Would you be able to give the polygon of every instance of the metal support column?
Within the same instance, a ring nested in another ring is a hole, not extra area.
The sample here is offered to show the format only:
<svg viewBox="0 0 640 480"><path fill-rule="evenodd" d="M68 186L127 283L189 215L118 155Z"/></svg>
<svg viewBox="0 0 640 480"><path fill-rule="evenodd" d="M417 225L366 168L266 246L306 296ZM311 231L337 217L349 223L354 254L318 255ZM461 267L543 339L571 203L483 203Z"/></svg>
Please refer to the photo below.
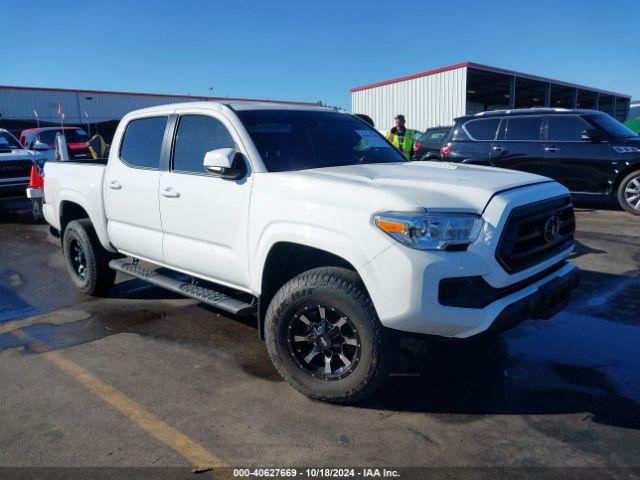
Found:
<svg viewBox="0 0 640 480"><path fill-rule="evenodd" d="M551 83L547 83L545 90L545 94L544 105L546 107L550 107L551 105Z"/></svg>
<svg viewBox="0 0 640 480"><path fill-rule="evenodd" d="M515 77L511 77L510 81L509 90L509 109L514 109L515 107L516 85L516 77L514 76Z"/></svg>

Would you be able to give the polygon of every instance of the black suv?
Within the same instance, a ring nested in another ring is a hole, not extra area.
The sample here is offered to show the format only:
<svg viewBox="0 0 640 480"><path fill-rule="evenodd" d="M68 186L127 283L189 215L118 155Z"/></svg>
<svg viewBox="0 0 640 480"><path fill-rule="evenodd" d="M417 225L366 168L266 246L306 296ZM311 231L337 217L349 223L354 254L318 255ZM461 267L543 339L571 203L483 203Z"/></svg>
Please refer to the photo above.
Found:
<svg viewBox="0 0 640 480"><path fill-rule="evenodd" d="M440 150L444 143L445 139L452 129L452 126L440 126L427 129L414 143L414 154L411 160L439 160L440 156Z"/></svg>
<svg viewBox="0 0 640 480"><path fill-rule="evenodd" d="M579 110L540 108L492 111L455 119L455 123L441 150L441 158L448 161L480 164L531 172L552 178L564 184L571 192L604 195L614 197L625 210L640 216L640 137L632 131L607 114L593 110Z"/></svg>

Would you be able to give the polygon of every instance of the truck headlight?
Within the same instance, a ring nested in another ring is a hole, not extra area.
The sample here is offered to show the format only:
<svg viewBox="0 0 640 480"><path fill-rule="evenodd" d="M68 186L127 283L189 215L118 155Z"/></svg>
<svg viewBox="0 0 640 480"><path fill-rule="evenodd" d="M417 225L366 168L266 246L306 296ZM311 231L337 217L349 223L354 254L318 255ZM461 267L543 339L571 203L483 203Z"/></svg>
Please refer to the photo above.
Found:
<svg viewBox="0 0 640 480"><path fill-rule="evenodd" d="M484 222L478 215L470 214L443 213L391 212L384 212L374 216L373 221L376 226L399 242L411 248L419 250L441 250L453 245L465 245L473 243L477 238Z"/></svg>

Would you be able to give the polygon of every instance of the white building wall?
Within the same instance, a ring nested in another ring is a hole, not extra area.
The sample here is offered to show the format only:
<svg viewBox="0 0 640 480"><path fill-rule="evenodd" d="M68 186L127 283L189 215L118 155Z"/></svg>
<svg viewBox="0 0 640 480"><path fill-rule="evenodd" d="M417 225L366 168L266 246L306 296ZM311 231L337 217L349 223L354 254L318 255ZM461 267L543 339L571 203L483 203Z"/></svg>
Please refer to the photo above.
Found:
<svg viewBox="0 0 640 480"><path fill-rule="evenodd" d="M66 91L42 89L25 89L6 87L0 87L0 114L2 119L27 120L35 120L34 111L37 111L40 121L57 122L61 119L57 112L60 103L65 116L65 122L72 123L86 123L85 110L89 116L89 122L99 122L109 120L118 120L125 114L133 110L162 104L202 100L202 97L108 93L85 91Z"/></svg>
<svg viewBox="0 0 640 480"><path fill-rule="evenodd" d="M423 131L430 127L442 125L451 125L454 118L466 114L466 90L467 68L462 67L455 69L441 72L430 75L352 92L352 112L369 115L374 121L376 128L381 131L389 130L394 124L394 116L400 113L405 115L408 128Z"/></svg>

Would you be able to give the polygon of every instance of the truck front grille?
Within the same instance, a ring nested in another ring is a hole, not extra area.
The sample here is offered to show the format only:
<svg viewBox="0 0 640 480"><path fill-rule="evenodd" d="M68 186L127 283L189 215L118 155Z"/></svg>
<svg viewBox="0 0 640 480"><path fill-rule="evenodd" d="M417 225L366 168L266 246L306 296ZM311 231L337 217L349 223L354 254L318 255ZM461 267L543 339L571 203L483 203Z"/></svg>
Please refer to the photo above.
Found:
<svg viewBox="0 0 640 480"><path fill-rule="evenodd" d="M0 178L6 179L7 178L21 178L30 176L31 166L34 164L29 160L17 160L13 161L0 162Z"/></svg>
<svg viewBox="0 0 640 480"><path fill-rule="evenodd" d="M552 199L517 207L511 211L500 239L496 252L496 259L508 273L515 273L526 269L548 259L569 248L573 243L573 237L575 229L575 220L573 206L569 196L563 196Z"/></svg>

